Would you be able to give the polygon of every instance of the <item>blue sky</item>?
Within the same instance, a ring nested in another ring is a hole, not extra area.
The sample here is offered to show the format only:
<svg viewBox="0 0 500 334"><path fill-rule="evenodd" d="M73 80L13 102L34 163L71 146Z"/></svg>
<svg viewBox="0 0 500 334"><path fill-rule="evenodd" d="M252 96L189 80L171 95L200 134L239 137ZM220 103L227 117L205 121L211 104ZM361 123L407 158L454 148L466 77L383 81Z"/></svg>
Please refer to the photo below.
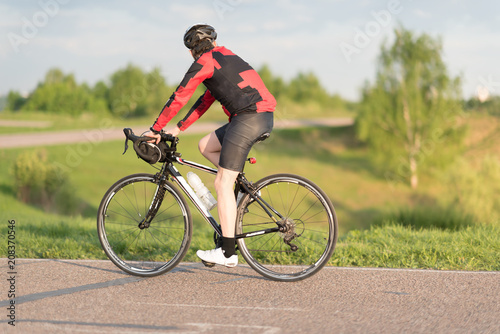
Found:
<svg viewBox="0 0 500 334"><path fill-rule="evenodd" d="M0 95L6 94L9 90L32 91L50 67L59 67L65 72L74 74L78 82L86 82L91 85L109 78L110 74L130 63L136 64L147 70L156 66L160 67L169 84L177 85L192 61L182 42L182 37L186 28L195 22L209 22L219 33L218 42L241 56L257 69L267 63L273 72L288 80L300 72L314 71L328 91L352 99L357 99L364 82L373 80L381 42L392 40L393 29L399 24L418 33L426 33L443 39L444 58L451 74L463 76L464 97L474 96L478 86L486 86L494 94L500 94L500 1L445 0L440 1L394 0L372 1L323 0L309 1L279 0L275 1L253 0L118 1L74 0L0 0Z"/></svg>

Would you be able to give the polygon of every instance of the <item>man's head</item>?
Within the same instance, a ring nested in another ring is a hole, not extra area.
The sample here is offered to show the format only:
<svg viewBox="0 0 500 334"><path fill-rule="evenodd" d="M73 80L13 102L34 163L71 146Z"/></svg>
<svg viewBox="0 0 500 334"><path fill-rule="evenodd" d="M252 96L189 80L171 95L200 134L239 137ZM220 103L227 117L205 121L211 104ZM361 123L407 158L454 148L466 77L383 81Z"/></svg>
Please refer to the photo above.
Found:
<svg viewBox="0 0 500 334"><path fill-rule="evenodd" d="M202 54L207 51L213 48L215 44L215 39L217 38L217 34L215 30L212 26L203 23L199 23L192 26L187 29L184 36L184 43L186 47L190 50L194 58L197 59Z"/></svg>

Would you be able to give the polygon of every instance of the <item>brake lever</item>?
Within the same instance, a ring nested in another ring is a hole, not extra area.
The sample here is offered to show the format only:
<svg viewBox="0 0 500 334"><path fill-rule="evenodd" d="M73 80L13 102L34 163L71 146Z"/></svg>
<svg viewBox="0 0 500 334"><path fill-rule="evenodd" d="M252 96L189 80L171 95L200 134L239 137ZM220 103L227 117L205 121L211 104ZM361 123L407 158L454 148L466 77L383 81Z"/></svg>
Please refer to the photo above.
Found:
<svg viewBox="0 0 500 334"><path fill-rule="evenodd" d="M124 148L125 146L124 150L125 151L121 154L124 155L128 149L128 146L129 134L133 133L131 132L133 131L129 128L124 128L123 131L125 135L126 138L125 139Z"/></svg>
<svg viewBox="0 0 500 334"><path fill-rule="evenodd" d="M134 144L137 142L141 143L144 142L152 141L156 141L156 138L152 137L140 136L136 136L130 128L124 128L123 131L125 135L124 151L121 155L125 154L128 149L128 140L131 140ZM175 139L176 143L178 139L179 138L170 136L169 138ZM164 139L166 138L162 136Z"/></svg>
<svg viewBox="0 0 500 334"><path fill-rule="evenodd" d="M128 140L130 140L126 137L124 145L125 145L125 148L123 153L121 154L124 155L128 149Z"/></svg>

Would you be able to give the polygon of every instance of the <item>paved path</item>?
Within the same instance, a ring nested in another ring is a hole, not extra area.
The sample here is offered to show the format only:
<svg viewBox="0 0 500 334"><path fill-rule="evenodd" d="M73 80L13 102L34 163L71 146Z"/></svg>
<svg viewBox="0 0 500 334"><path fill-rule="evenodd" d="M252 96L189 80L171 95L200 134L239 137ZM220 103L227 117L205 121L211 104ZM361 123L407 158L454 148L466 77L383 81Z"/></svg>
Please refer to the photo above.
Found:
<svg viewBox="0 0 500 334"><path fill-rule="evenodd" d="M340 333L500 333L500 272L469 272L344 268L326 267L316 275L301 282L283 283L266 280L245 265L230 269L220 267L206 268L200 263L183 263L171 272L158 277L145 279L124 274L109 261L47 260L18 259L16 263L15 285L16 293L15 306L16 326L12 327L6 323L8 286L7 259L0 259L3 264L0 305L3 311L0 333Z"/></svg>
<svg viewBox="0 0 500 334"><path fill-rule="evenodd" d="M24 121L10 120L6 120L0 119L0 127L25 127L40 128L44 128L49 127L52 123L53 122L47 121Z"/></svg>
<svg viewBox="0 0 500 334"><path fill-rule="evenodd" d="M112 127L104 126L100 128L83 130L75 130L52 132L44 132L20 134L16 134L0 135L0 148L29 147L35 146L58 145L83 142L90 142L95 143L110 140L124 139L123 129ZM302 120L275 120L275 128L295 128L307 126L345 126L354 124L352 118L330 118L326 119ZM214 130L219 127L222 123L208 122L204 123L196 122L185 133L207 133ZM147 126L131 126L137 133L147 130Z"/></svg>

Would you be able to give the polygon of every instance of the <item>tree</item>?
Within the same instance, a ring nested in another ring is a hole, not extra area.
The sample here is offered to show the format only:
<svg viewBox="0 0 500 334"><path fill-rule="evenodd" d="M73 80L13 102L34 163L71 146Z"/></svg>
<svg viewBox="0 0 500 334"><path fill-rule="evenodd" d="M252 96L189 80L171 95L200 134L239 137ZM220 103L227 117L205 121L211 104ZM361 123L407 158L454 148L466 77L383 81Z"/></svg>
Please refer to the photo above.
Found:
<svg viewBox="0 0 500 334"><path fill-rule="evenodd" d="M440 39L434 39L425 33L417 37L411 32L400 27L395 30L395 41L391 47L382 44L375 84L367 84L363 91L360 114L357 119L357 136L368 143L377 159L386 169L386 177L391 180L400 180L409 181L412 188L417 188L420 172L429 167L442 165L453 160L464 138L465 130L458 122L458 118L462 116L460 78L450 78L442 58L442 44Z"/></svg>
<svg viewBox="0 0 500 334"><path fill-rule="evenodd" d="M281 77L274 77L271 71L267 65L264 65L258 72L261 78L270 92L277 99L282 95L286 95L286 89L287 89L286 85Z"/></svg>
<svg viewBox="0 0 500 334"><path fill-rule="evenodd" d="M121 117L138 116L153 112L158 112L164 104L167 98L168 89L159 69L155 68L149 73L144 72L139 67L129 64L126 68L115 72L111 77L111 84L108 93L109 105L113 114Z"/></svg>
<svg viewBox="0 0 500 334"><path fill-rule="evenodd" d="M326 91L322 86L318 78L311 72L305 74L300 72L295 78L291 80L287 91L290 98L299 103L310 101L315 101L323 105L327 104L330 98L330 97Z"/></svg>
<svg viewBox="0 0 500 334"><path fill-rule="evenodd" d="M466 102L465 106L468 111L475 112L484 112L490 114L494 116L500 116L500 96L491 96L486 100L481 102L477 97L472 98L467 101Z"/></svg>
<svg viewBox="0 0 500 334"><path fill-rule="evenodd" d="M102 81L100 81L96 83L92 90L92 94L97 98L102 99L107 101L108 99L109 89L105 83Z"/></svg>
<svg viewBox="0 0 500 334"><path fill-rule="evenodd" d="M15 111L20 110L26 102L26 98L22 96L19 92L15 91L10 91L7 96L7 99L5 108L6 110Z"/></svg>
<svg viewBox="0 0 500 334"><path fill-rule="evenodd" d="M39 83L35 91L28 96L26 103L22 104L21 110L45 111L78 115L85 111L89 111L98 112L107 111L106 103L101 99L94 98L93 94L86 84L78 85L72 73L67 75L57 68L53 68L48 71L43 82Z"/></svg>

